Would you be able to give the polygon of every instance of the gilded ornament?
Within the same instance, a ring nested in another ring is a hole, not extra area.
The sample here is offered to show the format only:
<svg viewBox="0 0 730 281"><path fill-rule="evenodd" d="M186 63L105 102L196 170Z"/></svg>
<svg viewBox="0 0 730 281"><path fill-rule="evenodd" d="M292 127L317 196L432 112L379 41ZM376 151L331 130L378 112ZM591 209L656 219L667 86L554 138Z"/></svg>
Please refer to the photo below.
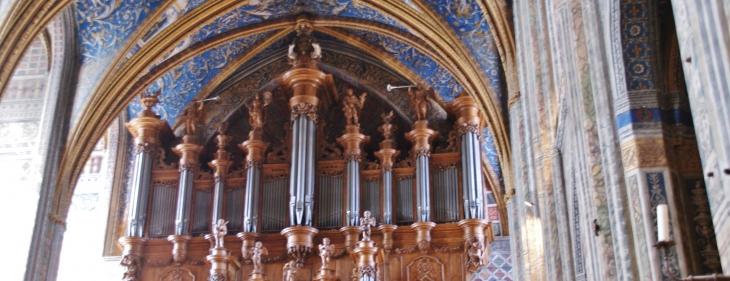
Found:
<svg viewBox="0 0 730 281"><path fill-rule="evenodd" d="M322 268L329 268L329 264L332 256L334 252L334 246L330 244L330 239L325 237L324 239L323 237L323 244L318 245L319 251L319 255L321 259L322 264Z"/></svg>
<svg viewBox="0 0 730 281"><path fill-rule="evenodd" d="M197 132L197 126L199 125L200 121L203 117L204 113L204 102L200 101L194 101L193 104L194 105L198 104L198 106L187 107L183 112L183 115L185 119L184 135L190 135L195 136Z"/></svg>
<svg viewBox="0 0 730 281"><path fill-rule="evenodd" d="M257 241L254 247L249 250L250 256L253 263L254 268L253 271L259 273L263 272L262 263L262 255L268 255L268 251L267 248L263 247L263 244L259 241Z"/></svg>
<svg viewBox="0 0 730 281"><path fill-rule="evenodd" d="M371 216L371 212L370 211L366 211L362 214L364 215L360 220L360 225L359 229L362 233L362 241L370 241L371 237L371 228L376 226L376 220L375 218Z"/></svg>
<svg viewBox="0 0 730 281"><path fill-rule="evenodd" d="M294 121L300 115L304 115L309 119L315 122L316 122L318 117L317 112L317 108L315 104L309 103L299 103L292 106L291 115L291 121Z"/></svg>
<svg viewBox="0 0 730 281"><path fill-rule="evenodd" d="M429 98L435 97L435 93L433 89L424 81L419 81L418 85L415 89L410 87L408 88L408 92L410 96L411 100L411 105L413 109L416 113L415 120L426 120L428 112L430 105L428 101Z"/></svg>
<svg viewBox="0 0 730 281"><path fill-rule="evenodd" d="M384 113L380 115L384 123L378 129L378 131L382 133L384 139L388 140L392 137L394 132L397 130L397 126L391 124L393 117L393 111L391 111L387 114Z"/></svg>
<svg viewBox="0 0 730 281"><path fill-rule="evenodd" d="M265 113L263 107L268 105L268 102L262 103L258 94L254 96L254 100L251 103L246 105L249 112L249 122L252 131L261 131L265 123Z"/></svg>

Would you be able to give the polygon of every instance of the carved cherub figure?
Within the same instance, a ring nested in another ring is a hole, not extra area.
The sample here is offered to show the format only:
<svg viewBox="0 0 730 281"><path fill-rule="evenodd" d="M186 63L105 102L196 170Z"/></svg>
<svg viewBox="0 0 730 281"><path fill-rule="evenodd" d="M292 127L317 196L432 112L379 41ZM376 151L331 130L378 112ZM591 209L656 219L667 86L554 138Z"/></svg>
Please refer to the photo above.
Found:
<svg viewBox="0 0 730 281"><path fill-rule="evenodd" d="M353 89L349 88L343 102L343 111L346 118L346 124L359 126L359 115L364 104L365 98L367 94L363 93L359 98L353 94Z"/></svg>
<svg viewBox="0 0 730 281"><path fill-rule="evenodd" d="M254 247L249 250L251 259L253 261L254 269L255 272L261 272L262 268L261 263L262 265L262 255L268 255L268 251L267 250L260 241L257 241Z"/></svg>
<svg viewBox="0 0 730 281"><path fill-rule="evenodd" d="M318 245L319 249L319 254L322 261L322 268L328 268L329 266L330 259L334 252L334 246L330 244L330 239L328 238L323 238L323 244Z"/></svg>
<svg viewBox="0 0 730 281"><path fill-rule="evenodd" d="M483 265L484 247L477 237L472 237L465 243L467 244L465 249L467 258L466 266L468 270L469 267L479 267Z"/></svg>
<svg viewBox="0 0 730 281"><path fill-rule="evenodd" d="M139 259L134 257L130 255L125 255L119 264L125 268L122 281L138 281L138 277L137 275L139 267Z"/></svg>
<svg viewBox="0 0 730 281"><path fill-rule="evenodd" d="M434 91L428 84L423 81L419 81L416 89L408 87L408 93L409 93L413 109L416 113L416 120L426 120L429 107L430 106L428 100L429 96L432 96Z"/></svg>
<svg viewBox="0 0 730 281"><path fill-rule="evenodd" d="M204 103L201 101L194 101L192 105L198 104L197 108L196 106L189 107L184 110L183 114L185 118L185 126L184 135L196 135L197 129L199 122L203 117L204 109Z"/></svg>
<svg viewBox="0 0 730 281"><path fill-rule="evenodd" d="M226 226L228 222L222 219L220 219L215 223L213 225L213 234L215 241L215 247L218 248L222 248L224 245L224 236L228 233L227 226Z"/></svg>
<svg viewBox="0 0 730 281"><path fill-rule="evenodd" d="M371 216L371 212L370 211L366 211L362 214L365 216L360 219L360 230L362 231L362 235L363 235L362 241L370 241L371 232L371 228L376 226L376 219Z"/></svg>
<svg viewBox="0 0 730 281"><path fill-rule="evenodd" d="M386 140L391 138L392 137L395 130L397 130L397 126L391 124L391 122L393 118L393 111L391 111L387 114L384 113L380 115L384 123L378 129L383 135Z"/></svg>
<svg viewBox="0 0 730 281"><path fill-rule="evenodd" d="M299 273L299 269L300 269L297 265L296 261L292 260L285 264L283 268L283 273L284 275L282 280L289 281L294 281L296 280Z"/></svg>

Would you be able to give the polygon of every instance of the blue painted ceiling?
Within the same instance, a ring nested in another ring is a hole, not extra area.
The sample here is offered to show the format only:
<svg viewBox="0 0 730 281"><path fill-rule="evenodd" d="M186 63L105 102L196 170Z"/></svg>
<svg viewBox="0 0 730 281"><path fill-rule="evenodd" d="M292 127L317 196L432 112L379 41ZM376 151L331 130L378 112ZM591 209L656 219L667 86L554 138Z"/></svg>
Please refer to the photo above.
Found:
<svg viewBox="0 0 730 281"><path fill-rule="evenodd" d="M123 63L161 32L181 17L205 4L204 0L79 0L76 4L83 77L74 106L75 113L80 111L102 76L113 61L119 60ZM255 73L273 78L279 73L260 73L264 71L280 71L281 67L251 66L275 54L282 54L293 39L293 33L275 42L246 62L237 60L275 32L269 31L228 42L209 49L175 67L149 86L150 90L162 90L158 113L173 126L183 111L210 81L229 81L234 74L238 80L246 79L244 73ZM302 13L320 16L347 18L386 25L408 36L418 35L388 15L380 12L362 1L338 0L246 0L226 14L203 25L180 42L168 48L168 54L156 60L155 66L195 44L203 44L216 35L254 24L263 24ZM475 0L403 0L417 13L424 14L423 7L441 16L438 20L446 24L461 41L455 43L465 47L494 91L491 97L503 111L506 106L506 94L504 74L495 42L483 11ZM377 50L394 58L406 69L414 73L433 87L440 96L435 99L442 105L454 98L463 88L448 69L452 69L408 43L373 30L359 30L348 28L332 28L332 30L358 38L370 46L370 50ZM385 85L369 85L380 80L350 78L349 84L339 80L337 85L349 85L364 91L377 91L385 98L385 107L402 108L406 105L398 93L386 93L383 89ZM502 176L491 132L487 129L484 134L484 150L496 173ZM353 50L359 49L327 34L315 33L315 39ZM397 73L382 64L365 63L366 67L378 68L379 73ZM333 64L326 67L343 69L340 78L346 78L349 66ZM217 77L224 69L239 69L230 77ZM141 108L134 101L127 110L131 117ZM407 83L404 77L389 76L392 82ZM226 89L213 88L216 94L225 93ZM137 30L139 26L151 26L150 30ZM270 61L270 65L282 63L280 59ZM261 85L274 89L277 85L265 84ZM423 1L421 8L413 3ZM250 92L237 94L250 96ZM159 15L155 20L149 15ZM236 105L245 99L240 97ZM334 50L324 50L328 54Z"/></svg>

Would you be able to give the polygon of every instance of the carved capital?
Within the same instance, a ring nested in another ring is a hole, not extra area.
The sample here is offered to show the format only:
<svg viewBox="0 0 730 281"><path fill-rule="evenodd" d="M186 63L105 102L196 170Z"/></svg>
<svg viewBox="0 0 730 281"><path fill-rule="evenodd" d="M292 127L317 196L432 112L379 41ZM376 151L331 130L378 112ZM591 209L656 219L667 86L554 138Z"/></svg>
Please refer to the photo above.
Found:
<svg viewBox="0 0 730 281"><path fill-rule="evenodd" d="M457 131L457 135L461 136L467 132L471 132L477 135L477 136L481 135L479 133L480 127L478 123L471 121L467 122L466 122L458 124Z"/></svg>
<svg viewBox="0 0 730 281"><path fill-rule="evenodd" d="M292 106L291 115L291 121L294 121L300 115L304 115L309 119L315 122L316 122L318 117L317 112L317 106L313 104L309 103L299 103Z"/></svg>

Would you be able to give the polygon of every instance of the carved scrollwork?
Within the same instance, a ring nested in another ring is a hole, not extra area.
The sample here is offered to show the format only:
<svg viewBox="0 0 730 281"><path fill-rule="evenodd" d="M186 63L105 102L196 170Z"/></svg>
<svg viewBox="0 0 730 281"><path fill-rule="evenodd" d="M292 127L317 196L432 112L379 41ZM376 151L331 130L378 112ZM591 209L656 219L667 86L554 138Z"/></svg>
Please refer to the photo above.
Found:
<svg viewBox="0 0 730 281"><path fill-rule="evenodd" d="M261 169L262 165L262 161L258 160L255 160L247 159L244 166L244 170L248 170L251 167L255 167L259 169Z"/></svg>
<svg viewBox="0 0 730 281"><path fill-rule="evenodd" d="M456 129L449 132L447 142L448 145L445 147L440 147L436 149L436 152L440 153L459 152L460 150L460 145L459 136L462 135L458 133Z"/></svg>
<svg viewBox="0 0 730 281"><path fill-rule="evenodd" d="M344 158L346 162L353 161L357 162L361 162L362 156L360 153L356 153L352 152L354 153L348 153L344 155Z"/></svg>
<svg viewBox="0 0 730 281"><path fill-rule="evenodd" d="M185 171L186 170L191 171L195 171L198 165L197 163L186 163L184 164L183 164L178 167L178 171L181 172Z"/></svg>
<svg viewBox="0 0 730 281"><path fill-rule="evenodd" d="M161 180L157 179L152 181L152 185L155 186L161 186L169 188L176 188L179 186L179 182L177 179L173 179Z"/></svg>
<svg viewBox="0 0 730 281"><path fill-rule="evenodd" d="M361 280L359 279L365 276L369 276L377 279L377 268L373 266L368 265L366 266L362 266L353 270L353 273L355 273L353 277L354 280Z"/></svg>
<svg viewBox="0 0 730 281"><path fill-rule="evenodd" d="M297 245L295 246L289 247L287 250L287 255L293 259L297 264L298 267L303 267L306 259L308 256L312 254L312 248L301 245Z"/></svg>
<svg viewBox="0 0 730 281"><path fill-rule="evenodd" d="M404 180L411 179L415 177L415 174L403 174L399 175L395 175L397 176L395 178L397 182L398 181Z"/></svg>
<svg viewBox="0 0 730 281"><path fill-rule="evenodd" d="M210 275L207 280L210 281L227 281L228 279L226 275L227 274L219 273L215 273L211 275Z"/></svg>
<svg viewBox="0 0 730 281"><path fill-rule="evenodd" d="M458 125L456 129L458 137L459 136L461 136L467 132L471 132L477 135L481 135L479 133L479 124L473 121L469 121L469 122L462 123Z"/></svg>
<svg viewBox="0 0 730 281"><path fill-rule="evenodd" d="M458 166L458 162L454 162L450 163L444 163L434 164L432 170L434 172L439 172L450 169L456 169Z"/></svg>
<svg viewBox="0 0 730 281"><path fill-rule="evenodd" d="M139 144L134 146L134 151L135 155L137 155L143 152L153 155L156 152L159 147L159 145L145 143L143 144Z"/></svg>
<svg viewBox="0 0 730 281"><path fill-rule="evenodd" d="M444 253L451 253L458 252L463 250L463 244L460 244L454 247L445 247L434 246L433 248L435 252Z"/></svg>
<svg viewBox="0 0 730 281"><path fill-rule="evenodd" d="M413 253L418 250L418 245L415 245L409 248L397 248L393 251L397 254L409 254Z"/></svg>
<svg viewBox="0 0 730 281"><path fill-rule="evenodd" d="M299 103L292 106L291 115L291 121L294 121L300 115L304 115L309 119L315 122L316 122L318 117L317 112L317 106L313 104L309 103L305 103L301 102L303 103Z"/></svg>
<svg viewBox="0 0 730 281"><path fill-rule="evenodd" d="M423 147L421 147L413 150L413 154L416 159L421 156L431 157L430 156L431 154L430 149Z"/></svg>
<svg viewBox="0 0 730 281"><path fill-rule="evenodd" d="M327 176L335 178L339 178L343 177L344 173L343 171L339 170L340 171L332 170L323 170L319 171L319 176Z"/></svg>
<svg viewBox="0 0 730 281"><path fill-rule="evenodd" d="M393 167L393 164L389 162L390 163L388 163L381 165L381 168L382 172L388 172L392 171Z"/></svg>
<svg viewBox="0 0 730 281"><path fill-rule="evenodd" d="M397 168L411 168L415 167L415 164L412 157L408 157L396 163L395 166Z"/></svg>
<svg viewBox="0 0 730 281"><path fill-rule="evenodd" d="M364 176L362 178L364 182L373 182L380 183L382 182L382 178L381 175L362 175Z"/></svg>
<svg viewBox="0 0 730 281"><path fill-rule="evenodd" d="M290 176L287 174L265 174L264 176L263 174L262 180L265 182L270 182L275 181L281 179L286 179Z"/></svg>

